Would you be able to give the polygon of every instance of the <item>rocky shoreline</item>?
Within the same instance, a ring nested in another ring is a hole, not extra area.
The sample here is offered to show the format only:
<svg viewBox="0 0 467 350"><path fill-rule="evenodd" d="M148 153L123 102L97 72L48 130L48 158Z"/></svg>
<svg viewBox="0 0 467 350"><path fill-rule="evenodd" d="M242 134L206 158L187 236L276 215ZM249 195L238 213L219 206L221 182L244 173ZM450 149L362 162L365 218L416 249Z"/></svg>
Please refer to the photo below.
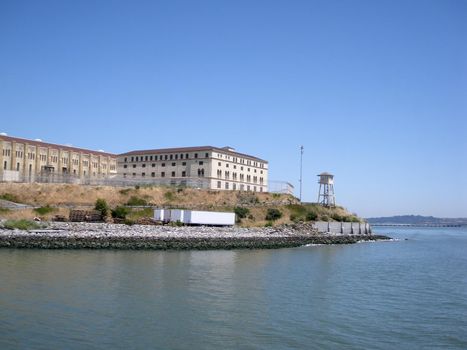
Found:
<svg viewBox="0 0 467 350"><path fill-rule="evenodd" d="M351 244L363 241L370 241L389 240L389 237L380 235L349 235L321 234L307 225L286 225L278 227L250 228L228 227L182 227L142 225L136 225L130 226L124 225L97 223L51 223L47 229L29 231L0 229L0 248L29 248L52 249L119 249L136 250L141 249L164 250L200 250L223 249L267 249L296 247L311 244Z"/></svg>

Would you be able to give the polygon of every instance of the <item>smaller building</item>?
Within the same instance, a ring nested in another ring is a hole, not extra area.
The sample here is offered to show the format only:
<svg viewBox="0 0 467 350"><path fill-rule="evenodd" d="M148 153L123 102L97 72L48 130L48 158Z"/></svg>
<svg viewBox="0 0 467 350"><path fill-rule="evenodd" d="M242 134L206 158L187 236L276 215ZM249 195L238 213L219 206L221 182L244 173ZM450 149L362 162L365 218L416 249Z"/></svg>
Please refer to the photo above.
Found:
<svg viewBox="0 0 467 350"><path fill-rule="evenodd" d="M40 140L32 140L15 137L11 137L4 134L0 134L0 181L33 182L46 182L50 181L63 182L70 182L74 179L97 178L104 178L117 174L117 160L115 155L109 153L44 142Z"/></svg>

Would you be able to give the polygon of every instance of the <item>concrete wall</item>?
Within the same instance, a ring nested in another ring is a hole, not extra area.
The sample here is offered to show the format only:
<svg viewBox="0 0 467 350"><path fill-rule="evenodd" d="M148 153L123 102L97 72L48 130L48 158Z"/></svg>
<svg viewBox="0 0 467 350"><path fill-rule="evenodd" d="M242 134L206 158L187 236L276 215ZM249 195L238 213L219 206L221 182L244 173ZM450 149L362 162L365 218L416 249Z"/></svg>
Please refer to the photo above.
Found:
<svg viewBox="0 0 467 350"><path fill-rule="evenodd" d="M313 227L317 229L321 233L347 234L354 234L358 235L359 234L363 235L367 234L371 234L371 226L367 223L361 223L339 222L330 222L318 221L313 224Z"/></svg>

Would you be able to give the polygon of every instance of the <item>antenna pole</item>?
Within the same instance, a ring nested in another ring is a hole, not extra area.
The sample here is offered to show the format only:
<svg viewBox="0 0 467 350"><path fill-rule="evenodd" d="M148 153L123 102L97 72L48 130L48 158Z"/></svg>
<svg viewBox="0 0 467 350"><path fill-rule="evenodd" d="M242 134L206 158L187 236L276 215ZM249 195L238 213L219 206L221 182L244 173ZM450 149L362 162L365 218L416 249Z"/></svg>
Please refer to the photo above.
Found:
<svg viewBox="0 0 467 350"><path fill-rule="evenodd" d="M300 148L300 181L299 179L300 185L300 194L299 199L301 203L302 200L302 165L304 149L303 144Z"/></svg>

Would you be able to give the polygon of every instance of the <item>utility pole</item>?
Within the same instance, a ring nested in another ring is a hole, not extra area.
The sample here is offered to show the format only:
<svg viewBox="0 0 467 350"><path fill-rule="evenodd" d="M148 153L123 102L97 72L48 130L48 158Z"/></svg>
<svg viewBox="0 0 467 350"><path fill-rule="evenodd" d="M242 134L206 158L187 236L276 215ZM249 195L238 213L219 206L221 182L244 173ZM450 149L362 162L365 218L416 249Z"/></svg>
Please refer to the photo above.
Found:
<svg viewBox="0 0 467 350"><path fill-rule="evenodd" d="M303 144L300 148L300 181L299 179L300 185L300 194L299 199L301 203L302 201L302 165L304 149Z"/></svg>

